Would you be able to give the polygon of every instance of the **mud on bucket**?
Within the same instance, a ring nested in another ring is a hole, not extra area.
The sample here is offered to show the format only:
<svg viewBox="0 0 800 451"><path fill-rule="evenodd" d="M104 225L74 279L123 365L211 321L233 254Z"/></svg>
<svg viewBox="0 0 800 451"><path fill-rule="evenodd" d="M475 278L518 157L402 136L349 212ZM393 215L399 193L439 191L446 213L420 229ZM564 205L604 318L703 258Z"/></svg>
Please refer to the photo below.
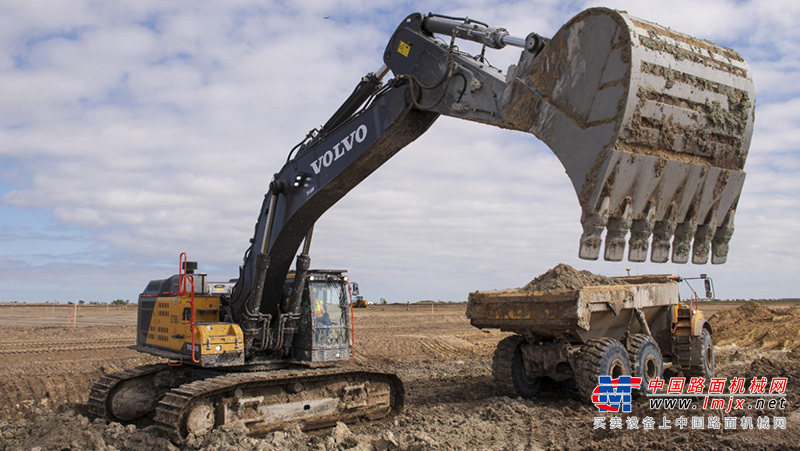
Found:
<svg viewBox="0 0 800 451"><path fill-rule="evenodd" d="M674 263L686 263L691 252L693 264L706 264L710 251L712 264L725 263L735 212L745 176L743 170L753 130L754 88L748 64L734 51L610 9L594 7L579 14L558 31L538 56L523 52L514 81L504 95L503 119L543 140L558 157L572 181L582 208L582 226L579 255L583 259L597 260L605 231L605 260L622 261L628 234L628 260L635 262L645 261L650 248L652 262L666 262L670 257Z"/></svg>

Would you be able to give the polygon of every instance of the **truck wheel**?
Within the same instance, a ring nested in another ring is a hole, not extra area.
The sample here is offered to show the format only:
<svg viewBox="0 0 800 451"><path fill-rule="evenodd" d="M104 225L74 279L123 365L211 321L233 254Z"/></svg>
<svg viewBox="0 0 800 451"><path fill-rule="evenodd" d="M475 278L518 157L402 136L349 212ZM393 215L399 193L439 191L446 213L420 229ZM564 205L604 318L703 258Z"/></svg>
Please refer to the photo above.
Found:
<svg viewBox="0 0 800 451"><path fill-rule="evenodd" d="M613 378L631 374L631 368L628 353L619 341L609 338L602 338L586 342L577 353L573 367L575 374L575 379L578 390L584 399L589 400L594 390L599 385L599 375L609 375Z"/></svg>
<svg viewBox="0 0 800 451"><path fill-rule="evenodd" d="M525 375L523 358L521 346L524 342L524 337L517 335L513 335L504 339L499 342L494 354L492 366L493 375L497 384L501 391L508 395L512 396L515 394L527 399L535 398L540 392L542 383L541 378L535 378L531 380Z"/></svg>
<svg viewBox="0 0 800 451"><path fill-rule="evenodd" d="M713 377L715 369L715 361L714 356L713 343L710 330L704 328L701 336L696 339L695 345L700 346L700 361L699 365L692 365L686 373L690 376L701 376L699 377L709 378Z"/></svg>
<svg viewBox="0 0 800 451"><path fill-rule="evenodd" d="M651 394L652 392L648 389L649 385L649 381L663 376L663 360L659 346L651 336L643 334L633 334L629 340L629 352L632 377L642 377L641 391L638 394Z"/></svg>

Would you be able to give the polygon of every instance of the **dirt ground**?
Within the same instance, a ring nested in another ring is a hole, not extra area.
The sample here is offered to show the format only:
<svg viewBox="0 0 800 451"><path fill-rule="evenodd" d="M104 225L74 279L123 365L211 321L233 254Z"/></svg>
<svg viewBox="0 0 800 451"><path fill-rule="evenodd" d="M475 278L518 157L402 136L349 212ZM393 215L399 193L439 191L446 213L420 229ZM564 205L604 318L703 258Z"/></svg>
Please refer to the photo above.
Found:
<svg viewBox="0 0 800 451"><path fill-rule="evenodd" d="M787 377L785 409L757 409L735 414L737 421L751 416L754 428L658 429L665 418L674 426L677 416L727 417L735 415L716 410L682 412L651 409L645 397L634 400L632 413L621 414L622 428L612 428L611 414L605 414L606 429L595 429L595 417L605 417L590 403L578 397L570 387L552 383L541 397L533 401L505 396L495 388L491 374L491 357L497 342L508 334L493 330L482 331L472 327L465 316L465 305L372 306L355 310L356 363L365 367L397 373L405 383L406 409L394 418L375 423L350 424L308 433L295 429L272 433L263 438L247 437L241 425L226 426L207 437L176 448L149 425L123 425L89 417L85 405L91 384L104 373L161 361L126 348L134 342L136 314L134 305L124 309L101 306L80 306L76 324L66 324L73 314L66 306L0 305L0 450L52 450L71 449L122 450L180 449L192 450L275 449L437 450L466 449L514 450L519 449L800 449L800 350L800 308L793 303L716 303L702 304L719 338L716 352L718 377ZM628 429L625 421L631 416L656 419L655 428ZM786 429L773 429L774 416L786 418ZM758 417L770 417L769 429L757 428ZM665 368L665 377L681 376L672 369Z"/></svg>

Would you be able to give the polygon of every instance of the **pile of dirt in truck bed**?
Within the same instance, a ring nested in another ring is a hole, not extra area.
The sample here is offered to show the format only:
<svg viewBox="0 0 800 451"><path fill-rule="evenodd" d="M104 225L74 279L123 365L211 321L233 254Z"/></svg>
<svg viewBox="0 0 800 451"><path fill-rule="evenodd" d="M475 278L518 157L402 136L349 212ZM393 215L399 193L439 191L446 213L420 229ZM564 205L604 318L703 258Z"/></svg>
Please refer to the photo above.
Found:
<svg viewBox="0 0 800 451"><path fill-rule="evenodd" d="M526 291L543 291L566 290L577 290L585 286L600 285L610 285L614 283L612 279L586 270L577 270L569 265L565 264L558 264L558 265L537 277L520 289Z"/></svg>
<svg viewBox="0 0 800 451"><path fill-rule="evenodd" d="M740 347L746 346L757 347L764 349L800 349L800 307L796 306L789 308L769 308L757 302L751 301L736 308L722 311L713 315L709 320L712 326L715 345L735 344Z"/></svg>

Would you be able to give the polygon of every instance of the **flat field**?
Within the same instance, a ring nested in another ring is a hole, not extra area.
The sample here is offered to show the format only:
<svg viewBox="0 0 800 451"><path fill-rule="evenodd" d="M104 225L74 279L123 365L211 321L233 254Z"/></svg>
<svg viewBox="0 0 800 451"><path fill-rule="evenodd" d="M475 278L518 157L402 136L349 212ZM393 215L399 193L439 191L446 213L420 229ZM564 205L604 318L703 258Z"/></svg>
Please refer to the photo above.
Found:
<svg viewBox="0 0 800 451"><path fill-rule="evenodd" d="M728 378L781 377L788 378L784 409L701 410L702 397L694 400L695 410L651 409L647 398L634 399L632 413L604 415L567 385L547 384L544 394L535 400L508 397L496 390L491 373L492 354L498 341L509 334L494 330L481 331L471 326L465 316L465 305L381 305L355 310L355 363L367 368L398 373L406 387L406 407L401 414L382 422L342 425L321 431L303 432L296 428L259 438L247 437L241 427L230 426L176 448L145 422L135 425L122 425L88 417L85 404L91 384L103 374L162 360L126 348L134 343L136 315L135 305L124 307L83 305L76 310L64 305L0 304L0 450L59 449L134 450L169 449L381 449L421 450L436 449L799 449L800 437L800 302L732 303L700 303L715 330L717 376ZM736 429L725 428L725 417L736 417ZM693 417L703 418L703 428L692 429ZM666 367L665 377L682 376L679 371ZM596 429L595 417L604 417L605 429ZM775 427L775 418L786 418L785 429ZM645 428L645 417L654 419L654 428ZM688 426L678 427L680 416L688 419ZM743 428L748 418L752 419L752 429ZM768 428L759 423L759 418L768 418ZM639 419L634 429L630 417ZM667 420L671 429L661 428Z"/></svg>

